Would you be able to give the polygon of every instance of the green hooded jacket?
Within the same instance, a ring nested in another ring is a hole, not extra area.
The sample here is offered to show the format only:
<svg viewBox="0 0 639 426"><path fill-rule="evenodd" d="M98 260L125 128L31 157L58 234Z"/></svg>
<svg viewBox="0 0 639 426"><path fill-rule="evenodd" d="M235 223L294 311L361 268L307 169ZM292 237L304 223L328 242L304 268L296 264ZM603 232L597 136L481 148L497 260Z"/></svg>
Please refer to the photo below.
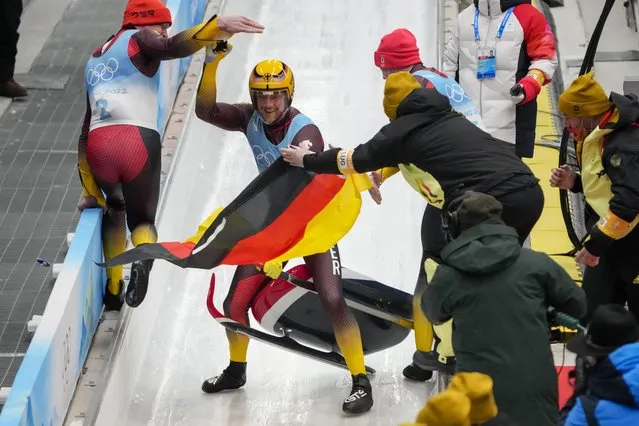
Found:
<svg viewBox="0 0 639 426"><path fill-rule="evenodd" d="M549 341L547 318L547 307L552 306L558 310L581 319L586 312L586 299L583 291L558 264L545 254L520 247L517 232L498 219L490 219L464 231L442 250L443 264L438 267L426 289L421 302L423 312L436 325L453 318L453 341L458 371L473 371L485 373L493 378L496 401L500 411L510 415L520 426L555 426L558 418L558 402L557 377Z"/></svg>

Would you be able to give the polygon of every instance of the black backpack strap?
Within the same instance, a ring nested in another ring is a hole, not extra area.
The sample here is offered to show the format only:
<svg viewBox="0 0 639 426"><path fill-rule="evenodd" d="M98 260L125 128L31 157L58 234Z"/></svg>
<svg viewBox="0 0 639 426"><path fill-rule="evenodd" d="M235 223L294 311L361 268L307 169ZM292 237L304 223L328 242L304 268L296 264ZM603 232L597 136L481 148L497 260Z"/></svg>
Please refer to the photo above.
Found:
<svg viewBox="0 0 639 426"><path fill-rule="evenodd" d="M584 395L579 397L582 406L589 426L600 426L595 416L595 410L599 400L591 396Z"/></svg>

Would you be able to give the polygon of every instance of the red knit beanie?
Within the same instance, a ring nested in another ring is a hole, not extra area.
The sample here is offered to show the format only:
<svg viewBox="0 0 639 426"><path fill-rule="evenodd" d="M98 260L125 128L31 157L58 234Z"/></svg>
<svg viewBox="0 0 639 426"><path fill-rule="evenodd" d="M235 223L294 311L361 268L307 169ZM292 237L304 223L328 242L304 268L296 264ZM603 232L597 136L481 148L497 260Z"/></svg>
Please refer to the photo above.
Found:
<svg viewBox="0 0 639 426"><path fill-rule="evenodd" d="M408 30L404 28L400 28L382 37L380 44L374 55L375 65L381 69L393 69L402 68L420 63L421 62L415 36Z"/></svg>
<svg viewBox="0 0 639 426"><path fill-rule="evenodd" d="M141 25L154 25L166 23L170 25L172 24L172 19L170 11L162 2L161 0L129 0L124 13L122 27L131 27Z"/></svg>

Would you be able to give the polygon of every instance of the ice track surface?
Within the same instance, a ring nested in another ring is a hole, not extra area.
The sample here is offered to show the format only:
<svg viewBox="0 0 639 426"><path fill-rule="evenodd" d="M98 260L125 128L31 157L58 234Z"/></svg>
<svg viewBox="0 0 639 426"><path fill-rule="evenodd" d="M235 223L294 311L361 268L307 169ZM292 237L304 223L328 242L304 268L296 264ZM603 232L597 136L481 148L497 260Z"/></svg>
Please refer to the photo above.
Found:
<svg viewBox="0 0 639 426"><path fill-rule="evenodd" d="M411 361L414 348L412 332L401 345L366 358L367 364L378 370L372 381L375 404L370 413L355 417L343 416L340 405L350 390L351 380L347 372L253 340L248 349L248 383L240 390L208 396L199 389L203 380L221 372L227 366L229 353L224 331L208 314L204 303L211 271L185 270L157 260L151 275L150 291L144 304L131 312L95 424L102 425L391 425L412 420L435 386L405 381L401 369ZM373 54L382 35L398 27L408 27L417 37L424 62L437 65L437 2L417 0L375 1L348 0L298 1L294 0L228 1L221 12L226 15L244 14L267 26L264 35L236 35L232 40L234 50L222 63L218 72L218 101L248 102L247 81L250 70L259 61L270 57L279 58L292 67L296 82L294 105L311 117L320 128L327 144L351 148L366 140L388 121L382 110L383 81L373 62ZM215 208L230 202L258 172L243 134L224 132L197 119L192 112L163 210L158 220L160 240L181 240L194 233L199 222ZM351 232L340 244L343 265L388 284L412 293L417 275L421 251L419 228L425 204L398 175L383 185L384 204L376 206L365 193L361 216ZM216 305L220 308L235 267L216 268L218 283Z"/></svg>

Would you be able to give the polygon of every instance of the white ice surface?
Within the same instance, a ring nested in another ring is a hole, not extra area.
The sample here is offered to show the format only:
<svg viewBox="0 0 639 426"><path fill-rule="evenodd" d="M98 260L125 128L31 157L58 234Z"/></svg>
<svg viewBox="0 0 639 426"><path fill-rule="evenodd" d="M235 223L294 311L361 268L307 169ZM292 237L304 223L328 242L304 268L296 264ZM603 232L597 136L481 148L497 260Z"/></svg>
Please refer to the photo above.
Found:
<svg viewBox="0 0 639 426"><path fill-rule="evenodd" d="M210 271L186 270L157 260L151 275L151 289L144 304L133 310L98 414L97 425L390 425L412 420L432 390L432 384L409 383L403 379L402 370L411 360L414 346L412 333L401 345L368 357L366 362L378 371L372 379L375 403L371 412L359 417L344 417L340 405L350 389L350 378L347 372L256 341L250 343L248 358L248 382L242 390L208 396L199 389L203 380L219 373L228 363L228 347L223 328L210 317L204 305ZM238 35L233 38L234 49L220 66L218 77L218 101L233 102L248 101L247 76L255 62L270 57L280 58L292 68L296 79L295 105L318 124L327 144L351 148L371 137L387 120L382 111L383 81L373 62L373 54L382 35L398 27L407 27L416 35L424 62L436 66L437 2L418 0L371 1L343 0L301 1L297 0L227 1L223 15L245 14L263 23L267 28L263 35ZM258 172L243 134L224 132L191 116L164 207L158 221L160 241L180 240L192 234L200 221L216 207L229 203ZM416 279L421 250L419 228L425 204L398 175L383 185L384 204L377 206L366 196L358 224L340 244L343 265L411 293ZM215 270L218 282L216 303L219 308L235 268L222 267Z"/></svg>

